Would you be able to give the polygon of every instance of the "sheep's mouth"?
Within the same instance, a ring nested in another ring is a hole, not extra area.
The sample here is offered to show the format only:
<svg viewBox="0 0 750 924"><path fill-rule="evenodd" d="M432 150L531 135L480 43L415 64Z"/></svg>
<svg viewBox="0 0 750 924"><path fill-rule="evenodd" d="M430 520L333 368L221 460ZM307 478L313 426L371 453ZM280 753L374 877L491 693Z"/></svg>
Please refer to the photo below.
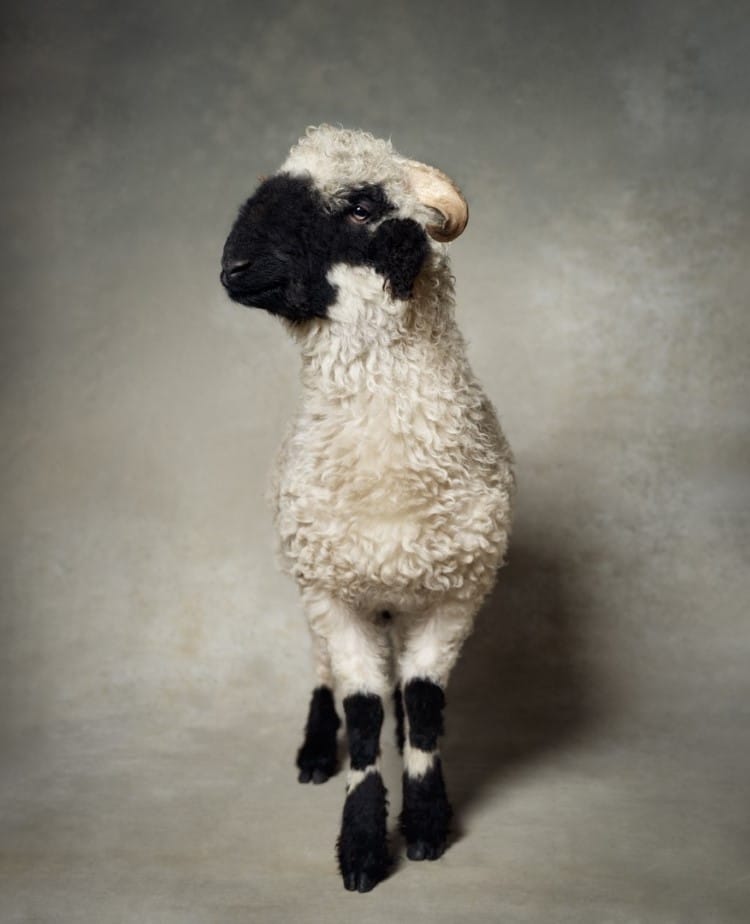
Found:
<svg viewBox="0 0 750 924"><path fill-rule="evenodd" d="M245 306L250 307L269 308L269 301L276 302L284 289L284 284L277 282L253 288L237 287L228 284L222 277L222 282L229 296L235 301Z"/></svg>
<svg viewBox="0 0 750 924"><path fill-rule="evenodd" d="M327 314L327 304L334 298L335 290L324 280L318 291L315 287L294 279L277 279L273 282L264 282L263 284L243 285L223 276L222 281L229 297L234 301L249 308L260 309L294 323L307 321L313 318L325 318Z"/></svg>

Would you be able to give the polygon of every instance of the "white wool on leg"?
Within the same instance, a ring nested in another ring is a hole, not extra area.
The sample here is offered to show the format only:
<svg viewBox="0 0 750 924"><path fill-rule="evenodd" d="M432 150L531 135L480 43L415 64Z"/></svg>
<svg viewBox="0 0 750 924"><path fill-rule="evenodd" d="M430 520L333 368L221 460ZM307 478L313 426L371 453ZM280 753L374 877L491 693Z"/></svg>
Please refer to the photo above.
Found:
<svg viewBox="0 0 750 924"><path fill-rule="evenodd" d="M357 609L324 593L307 589L302 596L312 633L326 649L336 689L342 699L357 693L372 694L384 698L389 690L389 653L388 636L376 612Z"/></svg>
<svg viewBox="0 0 750 924"><path fill-rule="evenodd" d="M437 748L429 750L425 750L412 746L409 740L407 735L404 745L403 757L404 769L408 776L415 779L420 779L426 775L434 766L436 760L439 756L439 751Z"/></svg>
<svg viewBox="0 0 750 924"><path fill-rule="evenodd" d="M308 623L312 645L312 650L314 662L315 674L318 684L326 687L332 690L334 687L334 679L331 666L331 661L327 643L325 637L318 632Z"/></svg>
<svg viewBox="0 0 750 924"><path fill-rule="evenodd" d="M401 650L398 657L399 677L404 685L413 679L426 679L442 687L446 686L451 671L460 653L463 643L471 632L474 621L476 605L460 603L438 605L426 613L407 621L401 636Z"/></svg>

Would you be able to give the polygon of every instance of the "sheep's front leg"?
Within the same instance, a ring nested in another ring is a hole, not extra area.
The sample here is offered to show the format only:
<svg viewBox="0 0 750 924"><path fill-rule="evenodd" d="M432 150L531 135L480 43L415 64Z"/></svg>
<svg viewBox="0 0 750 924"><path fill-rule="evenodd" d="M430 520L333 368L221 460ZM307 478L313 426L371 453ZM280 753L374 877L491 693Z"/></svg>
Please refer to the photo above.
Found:
<svg viewBox="0 0 750 924"><path fill-rule="evenodd" d="M390 862L388 854L386 824L387 815L386 792L378 764L380 734L383 721L383 706L381 697L374 693L355 693L344 699L350 758L346 795L338 844L338 858L345 888L351 891L367 892L386 876Z"/></svg>
<svg viewBox="0 0 750 924"><path fill-rule="evenodd" d="M444 688L462 645L472 626L474 611L468 608L457 607L440 609L420 618L409 626L399 660L406 731L404 745L403 806L399 824L406 841L408 858L412 860L436 860L445 850L452 813L446 792L437 738L443 733Z"/></svg>
<svg viewBox="0 0 750 924"><path fill-rule="evenodd" d="M388 687L389 641L382 622L375 613L361 612L328 595L307 590L304 595L307 614L314 638L318 637L329 660L329 666L344 707L350 760L346 796L337 848L339 864L345 887L349 890L368 891L387 875L389 864L386 829L386 792L378 765L380 735L383 719L383 698Z"/></svg>

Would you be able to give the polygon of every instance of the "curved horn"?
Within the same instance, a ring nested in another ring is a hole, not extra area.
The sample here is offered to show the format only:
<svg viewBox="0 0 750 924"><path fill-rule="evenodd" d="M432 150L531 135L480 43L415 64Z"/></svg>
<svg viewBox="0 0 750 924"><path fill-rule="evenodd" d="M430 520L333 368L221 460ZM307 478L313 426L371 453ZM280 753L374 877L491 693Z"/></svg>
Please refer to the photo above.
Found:
<svg viewBox="0 0 750 924"><path fill-rule="evenodd" d="M416 161L405 161L412 189L419 200L425 205L438 211L443 217L442 224L427 225L427 232L436 240L444 243L454 240L463 232L468 222L469 212L467 203L457 186L449 177L438 169Z"/></svg>

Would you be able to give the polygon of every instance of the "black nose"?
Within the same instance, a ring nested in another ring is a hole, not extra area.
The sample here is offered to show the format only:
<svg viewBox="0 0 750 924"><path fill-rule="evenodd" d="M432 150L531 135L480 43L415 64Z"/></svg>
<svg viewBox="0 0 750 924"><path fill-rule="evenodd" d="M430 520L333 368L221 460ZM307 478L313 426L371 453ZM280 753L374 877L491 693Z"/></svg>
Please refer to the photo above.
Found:
<svg viewBox="0 0 750 924"><path fill-rule="evenodd" d="M232 260L224 264L220 276L220 280L225 287L229 286L233 280L242 275L250 266L250 260Z"/></svg>

